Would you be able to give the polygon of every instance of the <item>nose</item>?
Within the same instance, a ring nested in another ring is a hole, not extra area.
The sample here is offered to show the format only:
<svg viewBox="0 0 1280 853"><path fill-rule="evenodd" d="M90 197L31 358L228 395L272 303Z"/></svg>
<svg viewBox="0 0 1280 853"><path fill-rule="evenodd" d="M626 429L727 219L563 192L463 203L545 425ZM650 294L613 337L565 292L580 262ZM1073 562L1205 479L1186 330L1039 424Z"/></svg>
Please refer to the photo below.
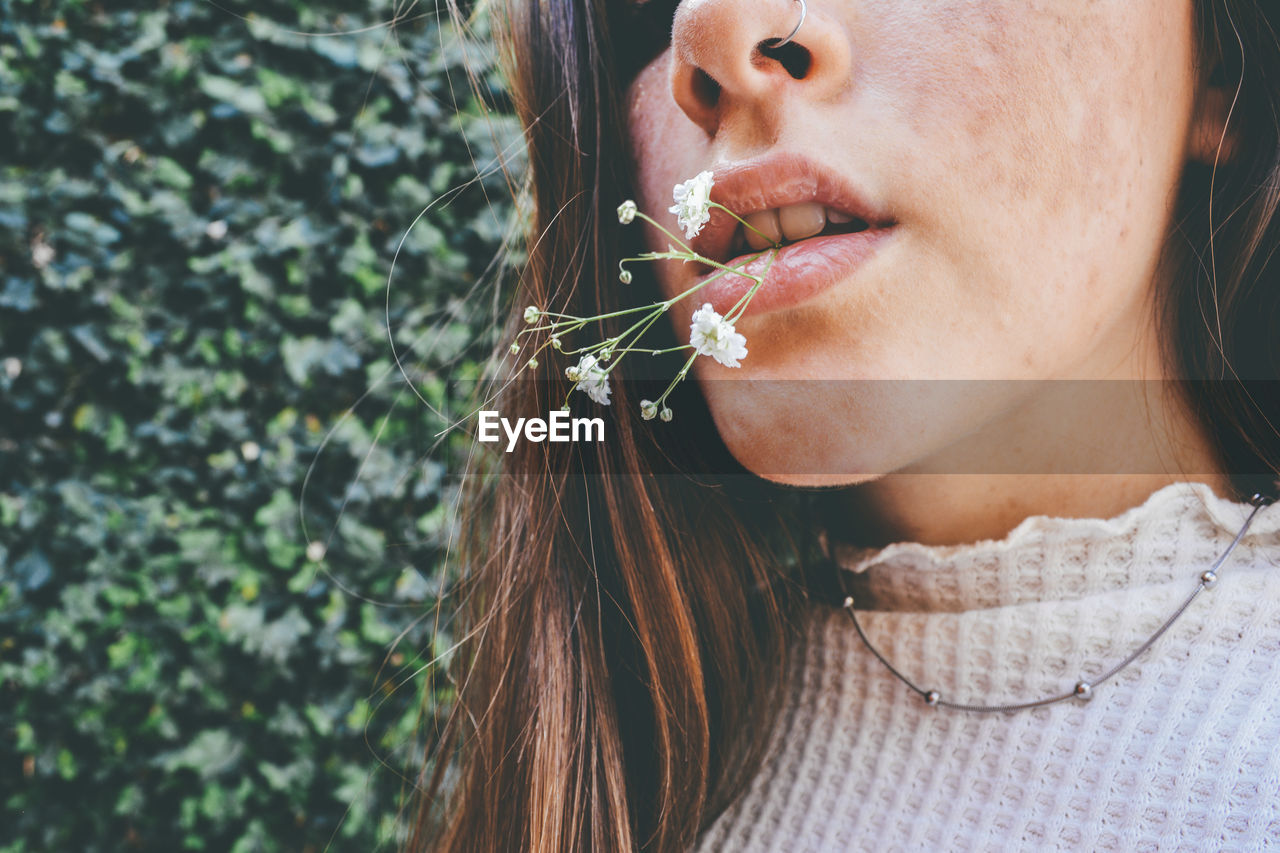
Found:
<svg viewBox="0 0 1280 853"><path fill-rule="evenodd" d="M776 48L773 43L784 39L800 19L802 5L796 0L683 0L676 11L672 33L673 57L671 79L673 97L684 113L710 136L715 136L733 113L749 115L757 125L774 121L781 103L786 97L800 97L814 101L830 100L852 84L852 51L843 27L812 0L808 0L805 21L788 44Z"/></svg>

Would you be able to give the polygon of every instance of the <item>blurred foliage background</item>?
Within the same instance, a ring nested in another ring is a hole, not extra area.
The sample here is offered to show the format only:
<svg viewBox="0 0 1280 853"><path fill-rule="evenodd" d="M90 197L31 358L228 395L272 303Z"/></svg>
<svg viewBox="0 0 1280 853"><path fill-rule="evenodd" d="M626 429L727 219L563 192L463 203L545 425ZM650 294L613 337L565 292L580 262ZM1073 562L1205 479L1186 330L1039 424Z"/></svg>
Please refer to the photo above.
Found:
<svg viewBox="0 0 1280 853"><path fill-rule="evenodd" d="M335 0L162 0L127 10L105 0L0 0L0 803L0 851L199 850L394 850L405 794L448 686L426 663L450 645L434 619L464 437L439 446L436 437L490 348L500 273L492 264L511 220L510 190L499 160L519 171L520 133L508 114L481 15L466 41L430 7Z"/></svg>

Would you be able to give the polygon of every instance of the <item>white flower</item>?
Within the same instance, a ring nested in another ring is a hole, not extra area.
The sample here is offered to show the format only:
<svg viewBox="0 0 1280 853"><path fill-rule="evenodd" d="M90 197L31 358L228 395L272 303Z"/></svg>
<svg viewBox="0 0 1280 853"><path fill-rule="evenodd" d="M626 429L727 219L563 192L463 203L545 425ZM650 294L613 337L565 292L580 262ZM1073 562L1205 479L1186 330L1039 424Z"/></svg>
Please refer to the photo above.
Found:
<svg viewBox="0 0 1280 853"><path fill-rule="evenodd" d="M526 324L531 324L536 323L542 314L536 306L531 305L525 308L523 315L523 319Z"/></svg>
<svg viewBox="0 0 1280 853"><path fill-rule="evenodd" d="M739 360L747 355L744 336L736 332L733 324L725 320L707 303L693 313L691 325L690 342L698 354L710 356L726 367L740 367Z"/></svg>
<svg viewBox="0 0 1280 853"><path fill-rule="evenodd" d="M260 445L253 441L245 441L240 446L241 452L244 459L251 462L255 461L260 457L261 451Z"/></svg>
<svg viewBox="0 0 1280 853"><path fill-rule="evenodd" d="M607 372L598 365L597 358L593 355L587 354L582 356L577 366L566 369L566 375L575 382L575 390L580 390L587 394L594 401L602 405L609 405L611 389L609 383Z"/></svg>
<svg viewBox="0 0 1280 853"><path fill-rule="evenodd" d="M314 562L318 562L325 558L327 550L325 543L318 540L314 540L307 545L306 554L308 560Z"/></svg>
<svg viewBox="0 0 1280 853"><path fill-rule="evenodd" d="M228 225L225 219L221 219L209 222L206 226L205 233L210 239L217 240L223 239L228 234Z"/></svg>
<svg viewBox="0 0 1280 853"><path fill-rule="evenodd" d="M644 420L651 420L658 415L657 405L652 401L645 399L640 403L641 415Z"/></svg>
<svg viewBox="0 0 1280 853"><path fill-rule="evenodd" d="M696 176L674 187L673 196L675 203L668 211L677 214L679 225L684 228L686 238L691 239L697 235L709 220L710 193L714 182L711 171L703 171Z"/></svg>
<svg viewBox="0 0 1280 853"><path fill-rule="evenodd" d="M632 200L626 200L617 208L618 219L621 224L629 224L633 221L637 211L637 204Z"/></svg>

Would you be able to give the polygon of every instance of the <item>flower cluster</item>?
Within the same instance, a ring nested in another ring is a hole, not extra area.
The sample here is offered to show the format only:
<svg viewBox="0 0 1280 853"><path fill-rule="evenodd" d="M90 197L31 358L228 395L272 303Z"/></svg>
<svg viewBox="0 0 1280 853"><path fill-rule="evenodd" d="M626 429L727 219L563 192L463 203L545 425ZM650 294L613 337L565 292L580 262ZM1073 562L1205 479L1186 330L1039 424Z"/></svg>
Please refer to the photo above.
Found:
<svg viewBox="0 0 1280 853"><path fill-rule="evenodd" d="M676 185L673 192L675 204L668 210L677 215L678 223L685 230L686 239L693 239L710 219L710 192L714 183L711 171L703 171L693 178Z"/></svg>
<svg viewBox="0 0 1280 853"><path fill-rule="evenodd" d="M741 358L745 357L747 353L744 336L736 331L734 325L715 312L710 304L706 303L692 315L690 343L698 354L710 356L726 367L739 367Z"/></svg>
<svg viewBox="0 0 1280 853"><path fill-rule="evenodd" d="M778 243L742 258L736 266L729 266L700 255L662 225L640 211L634 201L626 200L616 209L619 222L625 226L638 218L656 228L671 240L665 252L648 252L619 262L619 281L625 285L634 280L627 262L672 259L701 262L715 271L674 298L590 317L555 313L531 305L522 313L526 325L509 348L513 356L523 351L519 338L527 336L545 336L525 364L531 369L540 366L537 357L545 347L579 359L565 369L564 374L572 384L568 392L581 391L598 404L610 405L610 376L629 353L656 355L682 350L690 354L658 400L641 400L640 413L644 420L672 421L673 413L665 401L678 383L686 377L698 355L709 357L725 367L738 368L748 352L745 337L734 326L759 288L780 247ZM723 316L708 302L693 312L687 344L661 350L639 345L641 338L667 310L719 277L732 273L754 281L744 296ZM672 212L688 241L694 239L709 221L712 209L721 209L755 232L761 233L736 214L710 199L715 180L709 170L674 186ZM591 324L627 317L634 322L620 334L580 347L568 347L565 338ZM766 253L773 253L759 275L746 272L746 266Z"/></svg>
<svg viewBox="0 0 1280 853"><path fill-rule="evenodd" d="M602 405L609 405L611 389L609 384L607 371L599 363L595 356L588 354L582 356L577 365L567 368L565 372L568 379L575 382L575 389L583 391L596 402Z"/></svg>

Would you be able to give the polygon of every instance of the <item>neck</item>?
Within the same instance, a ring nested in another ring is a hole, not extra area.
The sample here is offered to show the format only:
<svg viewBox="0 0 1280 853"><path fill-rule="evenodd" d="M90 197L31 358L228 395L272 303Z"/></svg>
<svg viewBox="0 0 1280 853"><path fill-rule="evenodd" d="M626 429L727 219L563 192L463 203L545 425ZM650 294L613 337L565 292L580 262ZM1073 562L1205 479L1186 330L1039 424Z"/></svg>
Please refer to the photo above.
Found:
<svg viewBox="0 0 1280 853"><path fill-rule="evenodd" d="M848 490L833 510L846 520L838 538L860 545L882 547L894 542L913 541L928 545L956 545L1004 537L1025 518L1034 515L1074 518L1111 518L1140 503L1160 488L1176 481L1205 482L1219 495L1229 495L1227 484L1218 478L1195 475L1033 475L895 474ZM830 530L841 530L840 525L831 525Z"/></svg>
<svg viewBox="0 0 1280 853"><path fill-rule="evenodd" d="M1203 482L1223 497L1232 493L1205 433L1178 406L1167 382L1107 382L1051 382L1005 417L909 468L839 491L826 506L827 528L835 538L874 548L902 540L931 545L954 545L1001 538L1030 515L1109 518L1143 502L1152 492L1175 481Z"/></svg>

